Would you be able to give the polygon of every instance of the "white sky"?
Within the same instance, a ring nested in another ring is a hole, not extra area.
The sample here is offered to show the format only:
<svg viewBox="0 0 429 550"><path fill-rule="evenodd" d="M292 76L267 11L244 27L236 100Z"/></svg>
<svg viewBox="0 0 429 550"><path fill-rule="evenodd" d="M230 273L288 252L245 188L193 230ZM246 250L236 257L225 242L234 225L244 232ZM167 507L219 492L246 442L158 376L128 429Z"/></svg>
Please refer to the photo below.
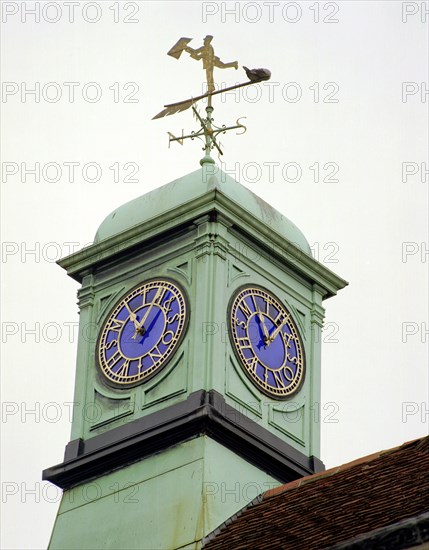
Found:
<svg viewBox="0 0 429 550"><path fill-rule="evenodd" d="M213 34L215 52L224 61L272 69L272 81L215 102L215 123L229 125L246 115L247 134L223 136L225 170L292 220L305 233L319 260L351 283L327 303L322 379L322 458L327 468L428 433L427 348L427 179L420 164L427 162L427 77L428 71L426 2L286 2L218 2L78 2L72 23L66 2L39 3L40 22L24 10L34 9L34 2L2 2L2 74L3 84L2 109L2 401L2 492L3 512L2 549L43 549L48 543L59 501L59 493L41 482L41 470L61 461L70 433L69 410L73 397L77 321L76 292L79 286L53 261L91 242L99 224L116 206L198 168L202 152L196 141L167 148L167 130L177 135L198 128L189 112L154 121L150 120L165 105L201 92L202 67L186 55L179 62L165 54L181 35L194 38L190 46L199 47L206 34ZM244 81L244 71L219 70L215 79L228 85ZM30 169L40 162L40 181L30 174L23 180L23 169ZM40 84L40 100L24 92ZM78 163L73 182L65 163ZM134 166L138 169L133 182L123 182ZM336 182L322 181L337 166ZM90 181L96 174L92 162L103 172L98 182ZM296 172L290 162L300 166L301 178L293 183ZM75 100L69 101L70 82L74 82ZM55 183L55 166L56 162L63 171ZM114 164L120 167L118 184L114 180ZM124 103L124 97L132 92L133 103ZM318 162L321 182L314 182ZM90 102L98 88L100 101ZM404 81L410 93L403 97ZM137 22L123 22L127 16Z"/></svg>

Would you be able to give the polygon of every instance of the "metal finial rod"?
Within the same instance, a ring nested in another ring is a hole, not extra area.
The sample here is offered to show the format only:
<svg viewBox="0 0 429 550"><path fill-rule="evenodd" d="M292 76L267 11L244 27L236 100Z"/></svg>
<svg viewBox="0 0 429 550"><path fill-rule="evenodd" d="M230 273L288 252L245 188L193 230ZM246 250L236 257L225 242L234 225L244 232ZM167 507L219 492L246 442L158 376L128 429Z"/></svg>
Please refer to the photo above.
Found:
<svg viewBox="0 0 429 550"><path fill-rule="evenodd" d="M213 134L212 123L212 116L213 108L211 104L206 107L206 111L207 115L206 121L203 121L195 109L194 110L202 125L204 127L205 145L204 149L205 153L204 157L200 161L201 166L206 163L214 164L215 162L210 153L213 146L216 147L220 155L224 155L217 143L215 138Z"/></svg>

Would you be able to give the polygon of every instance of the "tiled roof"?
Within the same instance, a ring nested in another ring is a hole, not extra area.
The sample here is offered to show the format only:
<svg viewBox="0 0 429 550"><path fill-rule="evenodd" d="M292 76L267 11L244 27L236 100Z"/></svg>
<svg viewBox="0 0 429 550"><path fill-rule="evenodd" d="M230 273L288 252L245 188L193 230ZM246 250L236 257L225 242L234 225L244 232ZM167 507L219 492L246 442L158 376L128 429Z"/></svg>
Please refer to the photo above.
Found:
<svg viewBox="0 0 429 550"><path fill-rule="evenodd" d="M204 550L278 550L313 550L327 548L375 530L392 525L406 519L421 515L429 509L429 437L406 443L396 448L370 455L332 469L299 479L266 492L208 536L205 540Z"/></svg>

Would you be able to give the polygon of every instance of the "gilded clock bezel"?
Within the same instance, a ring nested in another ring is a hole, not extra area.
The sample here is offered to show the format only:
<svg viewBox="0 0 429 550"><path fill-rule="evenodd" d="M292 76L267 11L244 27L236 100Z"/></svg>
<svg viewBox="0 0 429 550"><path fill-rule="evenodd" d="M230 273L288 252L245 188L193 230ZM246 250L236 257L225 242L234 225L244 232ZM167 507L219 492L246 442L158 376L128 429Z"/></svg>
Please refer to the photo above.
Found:
<svg viewBox="0 0 429 550"><path fill-rule="evenodd" d="M306 354L303 339L294 316L281 299L271 291L261 285L255 284L245 284L237 288L231 296L228 305L228 323L230 342L236 358L239 364L246 376L259 391L272 399L280 401L284 401L296 396L297 392L301 389L305 379L307 370ZM261 380L257 377L252 375L243 360L237 347L234 337L234 328L232 315L234 302L241 293L245 290L250 290L253 289L264 292L276 301L288 314L293 324L301 350L302 356L302 374L297 384L293 390L285 394L278 394L265 388Z"/></svg>
<svg viewBox="0 0 429 550"><path fill-rule="evenodd" d="M141 282L131 288L122 295L109 310L102 324L98 334L95 349L95 361L98 372L102 381L110 388L126 390L144 384L161 372L174 357L186 334L189 325L190 315L190 302L186 291L182 285L172 278L166 277L152 277ZM141 287L154 282L162 282L175 285L183 297L185 307L183 328L180 335L165 359L161 364L156 367L154 371L150 374L136 381L130 382L119 382L112 380L106 375L105 371L100 363L100 345L106 326L111 320L113 313L125 298Z"/></svg>

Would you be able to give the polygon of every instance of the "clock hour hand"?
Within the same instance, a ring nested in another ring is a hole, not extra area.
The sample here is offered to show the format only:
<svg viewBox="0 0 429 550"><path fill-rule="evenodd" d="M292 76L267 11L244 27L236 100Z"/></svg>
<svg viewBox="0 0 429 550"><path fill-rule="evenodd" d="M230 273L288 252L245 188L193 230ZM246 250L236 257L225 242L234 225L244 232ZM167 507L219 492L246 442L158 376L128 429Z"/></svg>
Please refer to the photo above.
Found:
<svg viewBox="0 0 429 550"><path fill-rule="evenodd" d="M263 329L264 335L264 343L266 346L270 339L270 336L267 328L264 321L264 318L259 308L257 308L256 311L261 324Z"/></svg>
<svg viewBox="0 0 429 550"><path fill-rule="evenodd" d="M130 318L133 323L134 323L135 329L139 328L139 323L137 317L137 316L130 308L126 302L125 305L125 306L129 313Z"/></svg>

